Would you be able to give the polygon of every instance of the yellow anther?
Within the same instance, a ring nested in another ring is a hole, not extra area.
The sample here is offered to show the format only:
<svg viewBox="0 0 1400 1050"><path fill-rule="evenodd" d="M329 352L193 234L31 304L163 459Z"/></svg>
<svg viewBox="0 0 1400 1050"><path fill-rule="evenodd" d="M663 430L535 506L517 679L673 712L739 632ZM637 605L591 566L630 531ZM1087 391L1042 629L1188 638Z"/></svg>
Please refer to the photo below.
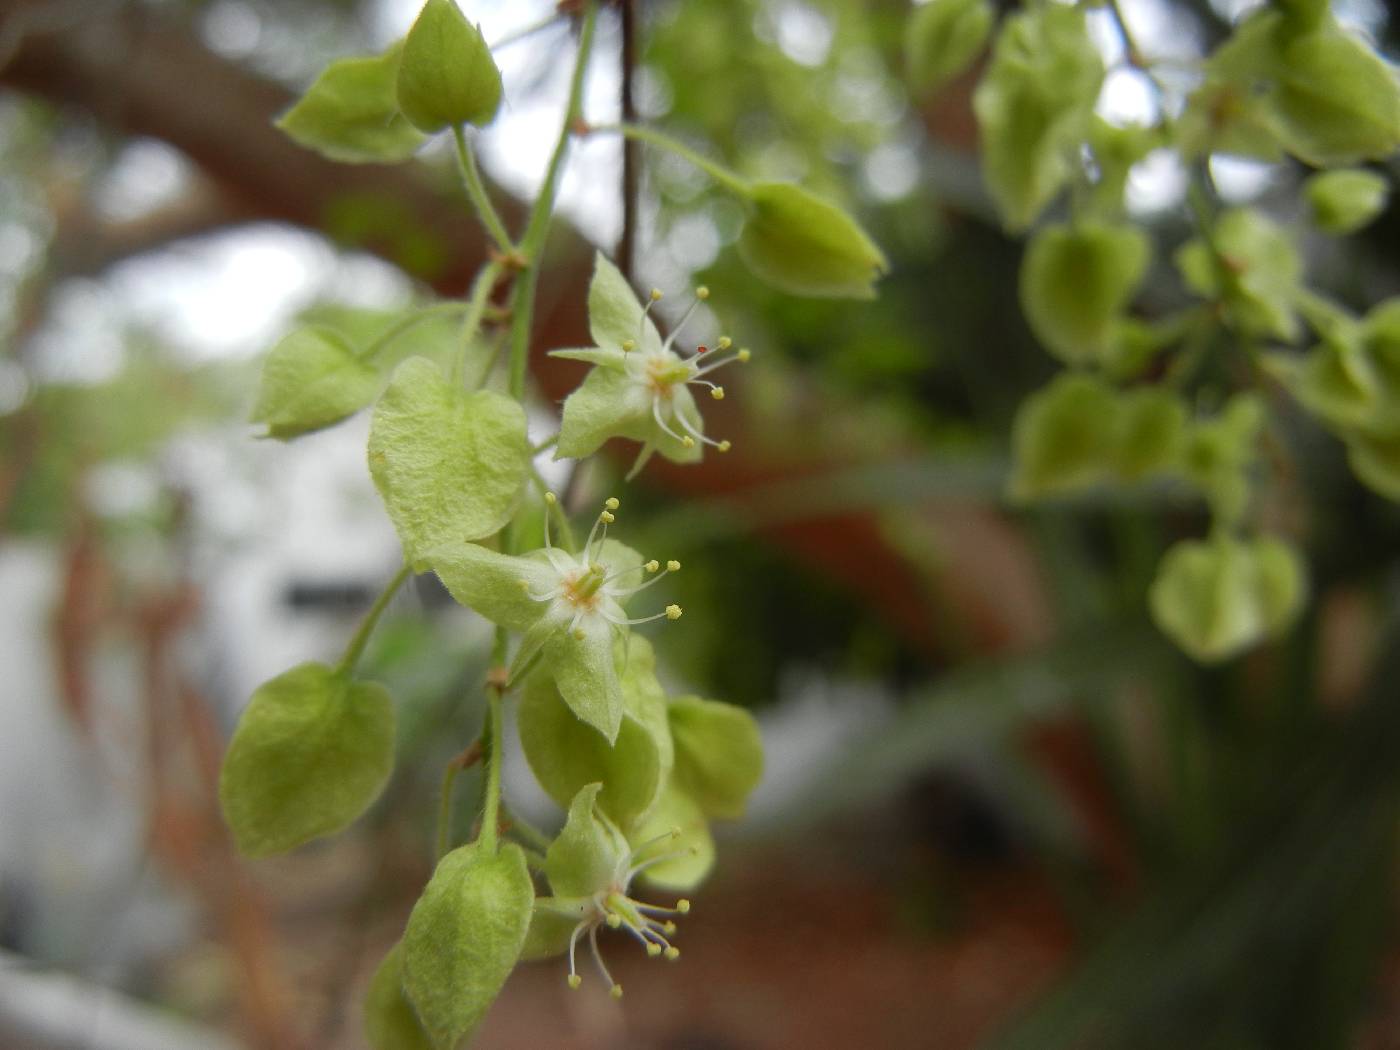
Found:
<svg viewBox="0 0 1400 1050"><path fill-rule="evenodd" d="M557 501L555 494L551 491L547 491L544 496L545 502L550 505L554 505Z"/></svg>
<svg viewBox="0 0 1400 1050"><path fill-rule="evenodd" d="M635 341L631 339L626 339L621 344L621 350L625 353L630 352L635 349L636 345Z"/></svg>
<svg viewBox="0 0 1400 1050"><path fill-rule="evenodd" d="M672 839L675 839L680 837L682 833L682 829L678 826L673 825L669 830L669 834Z"/></svg>
<svg viewBox="0 0 1400 1050"><path fill-rule="evenodd" d="M610 996L614 999L622 999L623 991L621 984L614 984L610 990Z"/></svg>
<svg viewBox="0 0 1400 1050"><path fill-rule="evenodd" d="M677 931L677 927L674 921L667 920L662 927L663 932L667 935L674 935Z"/></svg>
<svg viewBox="0 0 1400 1050"><path fill-rule="evenodd" d="M606 918L606 922L609 928L614 929L619 928L622 922L622 918L620 914L614 912L608 914Z"/></svg>
<svg viewBox="0 0 1400 1050"><path fill-rule="evenodd" d="M653 559L644 564L644 568L647 572L651 572L653 573L659 570L660 564L658 560Z"/></svg>
<svg viewBox="0 0 1400 1050"><path fill-rule="evenodd" d="M609 497L605 502L605 507L611 511L616 511L620 506L620 501L615 497Z"/></svg>
<svg viewBox="0 0 1400 1050"><path fill-rule="evenodd" d="M725 389L721 386L714 386L709 393L713 400L723 400L725 396Z"/></svg>
<svg viewBox="0 0 1400 1050"><path fill-rule="evenodd" d="M687 449L693 448L695 443L693 438L687 435L682 438L682 446Z"/></svg>
<svg viewBox="0 0 1400 1050"><path fill-rule="evenodd" d="M650 292L650 299L654 302L661 300L663 298L663 294L661 290L653 287Z"/></svg>
<svg viewBox="0 0 1400 1050"><path fill-rule="evenodd" d="M751 357L751 351L746 348L744 349L740 349L737 353L737 360L741 362L748 362Z"/></svg>
<svg viewBox="0 0 1400 1050"><path fill-rule="evenodd" d="M716 447L718 452L725 453L729 451L732 446L730 441L726 440L722 440Z"/></svg>
<svg viewBox="0 0 1400 1050"><path fill-rule="evenodd" d="M673 946L670 946L666 948L664 953L667 960L673 961L679 958L680 954L679 949Z"/></svg>
<svg viewBox="0 0 1400 1050"><path fill-rule="evenodd" d="M610 511L606 510L600 514L600 520L606 524L612 524L615 520L615 516Z"/></svg>
<svg viewBox="0 0 1400 1050"><path fill-rule="evenodd" d="M581 976L575 973L572 973L568 975L567 981L569 988L577 990L581 985Z"/></svg>
<svg viewBox="0 0 1400 1050"><path fill-rule="evenodd" d="M667 570L671 572L676 572L680 570L681 566L680 561L671 558L666 564Z"/></svg>
<svg viewBox="0 0 1400 1050"><path fill-rule="evenodd" d="M662 946L654 942L649 942L646 947L647 956L654 957L659 956L662 951Z"/></svg>
<svg viewBox="0 0 1400 1050"><path fill-rule="evenodd" d="M586 638L586 632L582 627L574 629L573 634L574 640L582 641Z"/></svg>
<svg viewBox="0 0 1400 1050"><path fill-rule="evenodd" d="M690 909L690 901L687 899L681 899L677 901L676 908L677 912L683 915L688 913Z"/></svg>
<svg viewBox="0 0 1400 1050"><path fill-rule="evenodd" d="M666 607L665 612L666 617L672 621L678 620L682 615L682 609L679 605L673 604Z"/></svg>
<svg viewBox="0 0 1400 1050"><path fill-rule="evenodd" d="M710 295L710 291L707 286L702 285L696 288L695 294L697 299L703 301L708 299Z"/></svg>
<svg viewBox="0 0 1400 1050"><path fill-rule="evenodd" d="M730 337L726 336L721 336L717 342L717 349L722 350L728 350L732 345L732 341Z"/></svg>

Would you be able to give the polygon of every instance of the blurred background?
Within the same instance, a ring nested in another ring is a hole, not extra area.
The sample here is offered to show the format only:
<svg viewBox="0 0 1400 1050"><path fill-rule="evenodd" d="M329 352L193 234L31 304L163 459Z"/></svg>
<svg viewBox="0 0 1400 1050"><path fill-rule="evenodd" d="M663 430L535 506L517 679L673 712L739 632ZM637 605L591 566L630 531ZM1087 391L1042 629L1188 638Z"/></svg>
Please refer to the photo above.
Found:
<svg viewBox="0 0 1400 1050"><path fill-rule="evenodd" d="M1313 573L1310 610L1286 641L1207 671L1175 651L1147 621L1145 593L1163 549L1206 528L1205 508L1168 492L1110 493L1029 509L1003 499L1015 408L1056 369L1024 328L1015 291L1021 245L1001 233L980 185L968 75L930 99L911 96L902 79L903 0L645 0L606 12L586 97L589 120L606 122L628 107L747 175L798 180L849 203L893 261L875 303L792 300L755 283L731 250L741 215L700 173L663 153L634 157L638 204L624 222L622 146L604 135L575 144L541 300L532 436L546 438L580 371L541 352L581 342L592 244L618 249L639 284L678 293L702 279L714 293L687 335L730 333L756 356L706 418L736 451L681 470L658 461L619 491L635 450L618 442L583 470L543 463L576 511L621 491L628 543L686 561L674 589L687 617L656 638L669 686L750 706L762 724L769 766L745 821L721 829L720 863L681 930L682 960L664 968L619 943L608 953L628 998L567 991L562 964L523 965L489 1016L477 1045L501 1048L1200 1048L1238 1050L1400 1047L1400 958L1393 932L1400 741L1400 650L1391 627L1400 594L1400 515L1353 480L1338 445L1281 400L1267 493L1274 526L1306 549ZM296 662L334 656L399 562L399 547L364 470L365 417L288 444L256 439L247 422L261 356L296 318L317 314L369 332L412 301L463 292L485 249L440 147L404 169L335 166L285 140L269 123L331 58L385 47L417 16L418 0L2 0L0 31L0 1048L118 1050L364 1048L358 1000L430 872L437 789L445 763L477 734L487 633L425 577L398 596L364 668L399 700L399 764L385 796L349 833L273 861L240 861L223 830L214 790L227 737L254 686ZM499 51L508 103L480 149L505 211L517 215L542 174L563 104L571 27L566 20ZM1304 240L1312 281L1356 309L1397 293L1399 213L1352 241ZM1134 169L1128 202L1159 239L1157 273L1139 304L1148 316L1180 305L1169 250L1187 237L1183 173L1161 152ZM1211 48L1250 4L1229 0L1124 0L1130 20L1154 54L1191 60ZM1221 196L1295 217L1298 170L1214 161ZM474 0L466 9L493 41L550 13L549 0ZM1112 122L1150 121L1155 101L1139 73L1111 73L1098 108ZM1338 0L1339 17L1387 47L1393 23L1379 0ZM557 820L515 752L507 768L507 797L544 824ZM1107 61L1123 58L1110 22L1092 15Z"/></svg>

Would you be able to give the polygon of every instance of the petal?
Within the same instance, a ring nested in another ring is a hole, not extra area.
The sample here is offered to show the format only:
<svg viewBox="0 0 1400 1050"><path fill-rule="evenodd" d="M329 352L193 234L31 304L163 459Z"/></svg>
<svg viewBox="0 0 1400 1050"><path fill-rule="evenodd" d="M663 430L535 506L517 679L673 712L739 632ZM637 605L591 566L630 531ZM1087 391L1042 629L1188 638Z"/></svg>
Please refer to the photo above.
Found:
<svg viewBox="0 0 1400 1050"><path fill-rule="evenodd" d="M600 616L589 615L582 617L578 625L584 637L578 638L567 627L554 631L544 643L542 657L546 671L553 677L562 697L576 717L599 730L611 745L617 740L623 709L622 691L613 656L613 638L614 626Z"/></svg>
<svg viewBox="0 0 1400 1050"><path fill-rule="evenodd" d="M512 630L526 631L538 621L551 603L529 597L549 593L558 585L558 573L535 552L525 556L504 555L470 542L431 549L424 557L457 602L473 609L492 622Z"/></svg>
<svg viewBox="0 0 1400 1050"><path fill-rule="evenodd" d="M625 276L599 251L595 258L595 272L590 287L588 299L590 330L594 340L600 347L620 347L624 341L632 340L637 343L639 349L648 350L661 344L655 325L645 315Z"/></svg>
<svg viewBox="0 0 1400 1050"><path fill-rule="evenodd" d="M550 351L549 356L572 360L576 360L620 371L626 368L626 354L619 349L610 347L593 347L594 348L559 349Z"/></svg>
<svg viewBox="0 0 1400 1050"><path fill-rule="evenodd" d="M615 436L629 436L649 418L650 398L643 387L626 373L607 368L594 368L581 385L565 400L555 458L582 457L592 454L608 439Z"/></svg>

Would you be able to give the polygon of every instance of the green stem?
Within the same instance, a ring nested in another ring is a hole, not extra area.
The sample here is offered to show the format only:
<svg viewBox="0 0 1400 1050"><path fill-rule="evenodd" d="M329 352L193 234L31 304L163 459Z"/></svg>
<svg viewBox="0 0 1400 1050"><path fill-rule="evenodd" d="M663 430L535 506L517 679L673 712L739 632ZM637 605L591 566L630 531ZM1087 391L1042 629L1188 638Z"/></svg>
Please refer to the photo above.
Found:
<svg viewBox="0 0 1400 1050"><path fill-rule="evenodd" d="M501 251L508 253L512 251L514 246L502 220L491 201L483 182L473 154L468 145L462 127L456 124L453 129L457 160L468 196L483 224Z"/></svg>
<svg viewBox="0 0 1400 1050"><path fill-rule="evenodd" d="M510 830L530 845L541 851L546 851L552 843L550 837L519 816L513 811L503 806L502 815L504 822L510 826Z"/></svg>
<svg viewBox="0 0 1400 1050"><path fill-rule="evenodd" d="M503 688L493 682L487 685L489 745L485 755L487 778L481 828L478 841L491 853L496 853L498 841L501 803L501 768L503 753ZM499 626L496 631L492 657L492 673L504 664L507 645L507 631Z"/></svg>
<svg viewBox="0 0 1400 1050"><path fill-rule="evenodd" d="M461 312L465 308L461 302L448 302L424 308L405 318L401 319L387 329L356 355L361 359L367 361L404 333L422 323L435 317Z"/></svg>
<svg viewBox="0 0 1400 1050"><path fill-rule="evenodd" d="M452 381L454 385L460 384L471 345L478 332L493 289L505 264L499 261L493 261L482 267L474 281L470 294L466 312L458 338L458 345L452 368Z"/></svg>
<svg viewBox="0 0 1400 1050"><path fill-rule="evenodd" d="M463 766L455 759L446 766L441 784L436 841L436 855L439 860L450 852L453 804L453 792L456 778Z"/></svg>
<svg viewBox="0 0 1400 1050"><path fill-rule="evenodd" d="M750 197L751 191L750 184L730 170L709 159L673 137L643 125L619 123L615 124L590 126L589 132L612 132L662 148L686 160L703 171L725 188L743 198Z"/></svg>
<svg viewBox="0 0 1400 1050"><path fill-rule="evenodd" d="M376 600L364 618L347 648L336 670L347 676L353 672L381 615L394 595L412 573L410 565L405 563Z"/></svg>
<svg viewBox="0 0 1400 1050"><path fill-rule="evenodd" d="M532 454L537 455L555 446L560 436L556 434L546 439L537 445L532 450Z"/></svg>
<svg viewBox="0 0 1400 1050"><path fill-rule="evenodd" d="M494 51L508 46L550 27L564 17L562 12L556 10L534 23L508 33L490 45L490 49Z"/></svg>
<svg viewBox="0 0 1400 1050"><path fill-rule="evenodd" d="M518 400L523 400L536 289L542 252L554 209L560 170L574 126L581 114L583 85L592 47L597 18L597 4L590 2L584 16L568 100L560 132L538 197L529 217L525 232L519 243L519 254L523 256L524 270L517 276L512 304L510 376L509 393Z"/></svg>

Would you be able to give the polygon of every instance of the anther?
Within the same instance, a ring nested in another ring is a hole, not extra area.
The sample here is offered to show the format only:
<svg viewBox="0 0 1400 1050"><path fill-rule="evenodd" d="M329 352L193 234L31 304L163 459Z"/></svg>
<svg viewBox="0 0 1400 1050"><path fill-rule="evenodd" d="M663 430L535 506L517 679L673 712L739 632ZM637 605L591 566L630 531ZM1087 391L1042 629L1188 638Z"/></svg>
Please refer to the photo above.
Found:
<svg viewBox="0 0 1400 1050"><path fill-rule="evenodd" d="M607 925L612 929L618 929L622 922L622 918L619 913L614 912L607 914L606 921Z"/></svg>
<svg viewBox="0 0 1400 1050"><path fill-rule="evenodd" d="M609 511L605 510L600 515L600 520L605 524L612 524L615 520L614 515Z"/></svg>
<svg viewBox="0 0 1400 1050"><path fill-rule="evenodd" d="M658 957L662 952L662 948L660 944L653 942L649 942L646 947L646 952L649 957Z"/></svg>
<svg viewBox="0 0 1400 1050"><path fill-rule="evenodd" d="M649 294L650 300L654 302L660 301L663 297L663 293L660 289L652 288Z"/></svg>
<svg viewBox="0 0 1400 1050"><path fill-rule="evenodd" d="M693 438L687 435L682 437L682 446L687 449L693 448L695 443Z"/></svg>
<svg viewBox="0 0 1400 1050"><path fill-rule="evenodd" d="M631 339L626 339L621 344L621 348L624 353L628 353L635 349L636 345L635 341Z"/></svg>
<svg viewBox="0 0 1400 1050"><path fill-rule="evenodd" d="M620 505L620 501L615 497L609 497L605 502L605 507L611 511L615 511L619 509Z"/></svg>
<svg viewBox="0 0 1400 1050"><path fill-rule="evenodd" d="M643 566L646 571L653 573L658 571L660 567L659 561L655 559L652 559Z"/></svg>
<svg viewBox="0 0 1400 1050"><path fill-rule="evenodd" d="M682 615L682 609L679 605L673 604L667 606L665 610L665 615L668 620L674 621L679 619Z"/></svg>
<svg viewBox="0 0 1400 1050"><path fill-rule="evenodd" d="M664 953L667 960L673 961L679 958L680 954L679 949L673 946L670 946L665 949Z"/></svg>
<svg viewBox="0 0 1400 1050"><path fill-rule="evenodd" d="M707 300L710 295L710 291L707 286L698 286L695 292L696 298L702 301Z"/></svg>
<svg viewBox="0 0 1400 1050"><path fill-rule="evenodd" d="M544 496L545 502L550 505L554 505L557 501L555 494L551 491L547 491Z"/></svg>
<svg viewBox="0 0 1400 1050"><path fill-rule="evenodd" d="M690 910L690 901L683 898L677 901L676 910L679 914L687 914Z"/></svg>
<svg viewBox="0 0 1400 1050"><path fill-rule="evenodd" d="M728 452L732 446L730 440L722 440L716 447L718 452L723 453Z"/></svg>
<svg viewBox="0 0 1400 1050"><path fill-rule="evenodd" d="M720 350L728 350L732 344L732 340L727 336L721 336L717 343L717 348Z"/></svg>
<svg viewBox="0 0 1400 1050"><path fill-rule="evenodd" d="M572 634L575 640L579 641L583 641L587 635L583 628L579 627L580 628L575 628Z"/></svg>
<svg viewBox="0 0 1400 1050"><path fill-rule="evenodd" d="M725 396L725 389L721 386L714 386L710 393L713 400L723 400Z"/></svg>
<svg viewBox="0 0 1400 1050"><path fill-rule="evenodd" d="M738 350L737 355L737 360L743 363L745 363L749 361L751 357L751 351L746 348Z"/></svg>
<svg viewBox="0 0 1400 1050"><path fill-rule="evenodd" d="M673 559L666 563L667 570L671 572L676 572L680 570L681 566L680 561Z"/></svg>
<svg viewBox="0 0 1400 1050"><path fill-rule="evenodd" d="M614 999L622 999L623 991L621 984L614 984L610 990L610 996Z"/></svg>
<svg viewBox="0 0 1400 1050"><path fill-rule="evenodd" d="M667 935L674 935L677 931L676 922L668 920L663 924L662 929L663 933Z"/></svg>
<svg viewBox="0 0 1400 1050"><path fill-rule="evenodd" d="M581 976L575 973L573 973L568 975L567 982L569 988L576 990L582 985Z"/></svg>
<svg viewBox="0 0 1400 1050"><path fill-rule="evenodd" d="M708 348L702 344L697 346L695 352L697 356L702 355L708 352Z"/></svg>

